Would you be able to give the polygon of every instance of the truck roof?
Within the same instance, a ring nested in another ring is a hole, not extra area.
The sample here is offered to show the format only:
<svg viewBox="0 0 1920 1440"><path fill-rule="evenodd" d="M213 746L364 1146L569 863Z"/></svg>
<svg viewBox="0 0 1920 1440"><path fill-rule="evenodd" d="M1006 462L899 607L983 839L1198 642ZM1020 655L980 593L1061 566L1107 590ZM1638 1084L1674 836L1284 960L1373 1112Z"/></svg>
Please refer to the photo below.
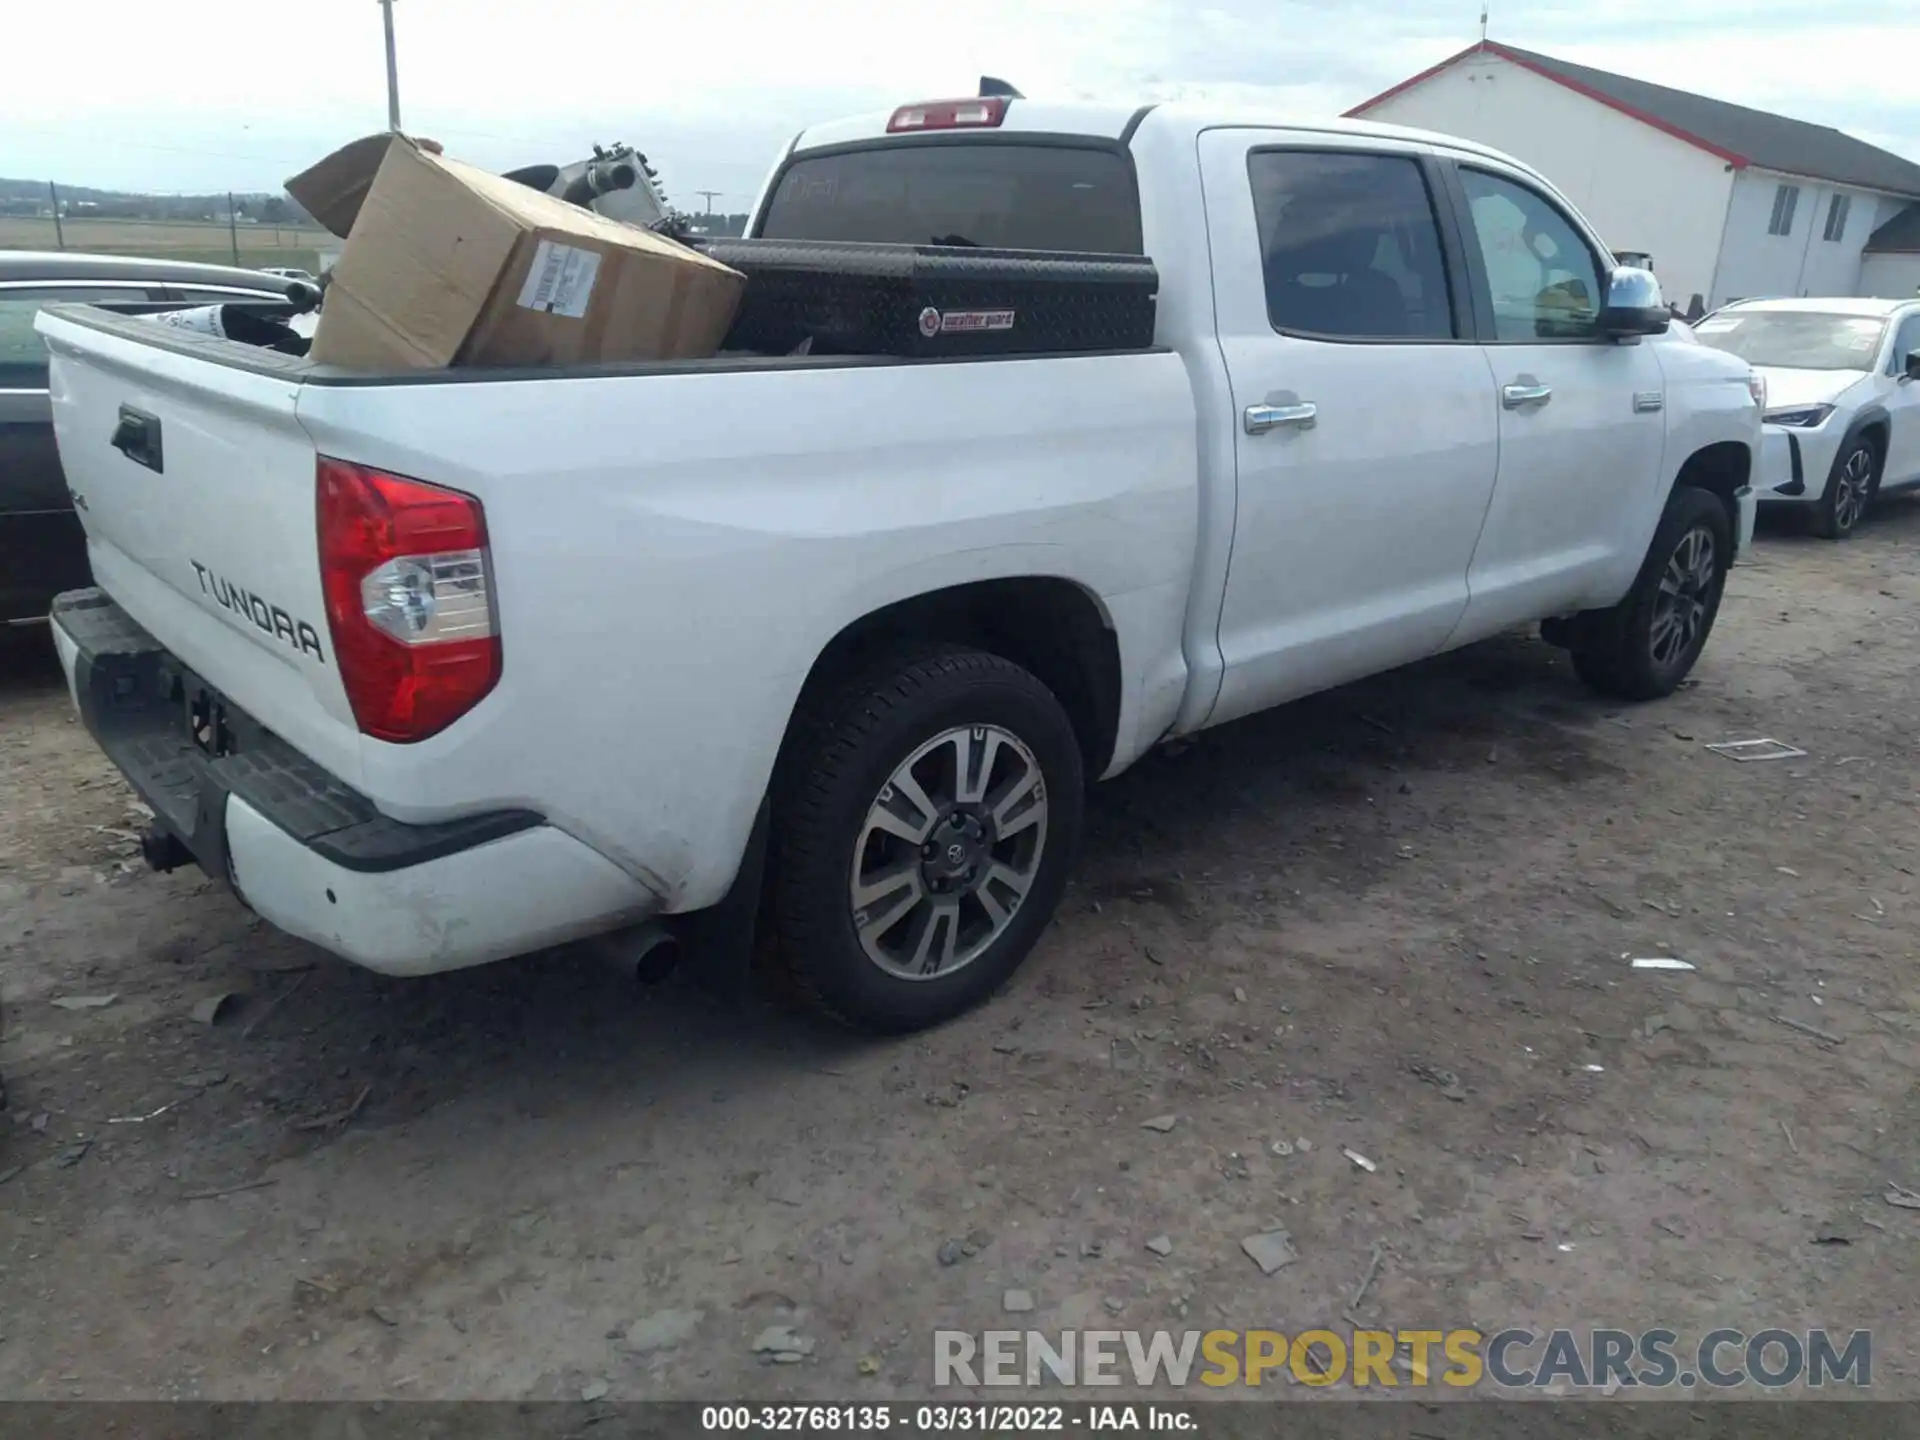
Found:
<svg viewBox="0 0 1920 1440"><path fill-rule="evenodd" d="M1253 107L1230 107L1192 102L1171 102L1133 106L1099 102L1061 103L1015 98L1008 103L1004 118L992 133L1054 134L1121 141L1146 126L1177 140L1194 137L1206 130L1231 127L1288 129L1305 133L1409 140L1520 165L1506 153L1454 136L1401 126L1337 117L1302 116ZM804 129L793 142L792 153L892 138L887 127L895 111L881 111L826 122ZM904 104L936 103L969 97L936 97L930 102L909 101Z"/></svg>

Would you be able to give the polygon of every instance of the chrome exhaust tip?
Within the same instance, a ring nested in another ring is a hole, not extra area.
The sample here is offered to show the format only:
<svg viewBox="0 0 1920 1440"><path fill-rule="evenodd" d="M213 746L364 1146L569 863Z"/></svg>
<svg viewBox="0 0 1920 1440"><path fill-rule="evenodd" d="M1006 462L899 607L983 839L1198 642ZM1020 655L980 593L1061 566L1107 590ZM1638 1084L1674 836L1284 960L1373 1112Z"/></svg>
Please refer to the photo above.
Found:
<svg viewBox="0 0 1920 1440"><path fill-rule="evenodd" d="M626 982L644 986L652 986L666 981L682 960L682 947L678 938L664 925L657 921L648 921L636 926L602 935L589 942L602 961L618 972Z"/></svg>

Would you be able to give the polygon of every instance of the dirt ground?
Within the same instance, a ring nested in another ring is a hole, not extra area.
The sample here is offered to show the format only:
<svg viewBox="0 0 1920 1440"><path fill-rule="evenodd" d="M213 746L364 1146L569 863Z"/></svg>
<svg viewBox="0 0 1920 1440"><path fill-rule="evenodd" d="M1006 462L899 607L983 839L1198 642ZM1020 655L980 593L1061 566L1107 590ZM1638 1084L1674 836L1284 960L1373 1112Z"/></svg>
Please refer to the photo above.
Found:
<svg viewBox="0 0 1920 1440"><path fill-rule="evenodd" d="M1916 1396L1917 1211L1886 1203L1889 1180L1920 1190L1916 671L1920 664L1920 505L1893 505L1847 545L1772 533L1738 573L1696 681L1669 702L1619 711L1587 696L1558 654L1523 636L1478 647L1211 734L1096 791L1088 850L1059 922L1005 995L938 1033L885 1043L849 1040L759 1005L729 1006L682 980L641 990L584 956L550 956L417 982L365 975L268 929L196 872L149 874L134 854L139 810L73 718L53 663L16 655L0 683L0 1061L11 1103L0 1143L0 1397L578 1397L909 1397L927 1393L934 1328L1337 1326L1381 1246L1358 1320L1390 1326L1871 1327L1876 1394ZM1764 735L1804 747L1805 760L1736 765L1704 743ZM1264 1277L1238 1241L1283 1225L1300 1259ZM816 1342L804 1363L769 1365L752 1344L779 1323ZM1633 971L1626 956L1682 956L1695 974ZM228 990L244 995L211 1025L194 1008ZM1032 1314L1004 1314L1008 1288L1032 1292Z"/></svg>

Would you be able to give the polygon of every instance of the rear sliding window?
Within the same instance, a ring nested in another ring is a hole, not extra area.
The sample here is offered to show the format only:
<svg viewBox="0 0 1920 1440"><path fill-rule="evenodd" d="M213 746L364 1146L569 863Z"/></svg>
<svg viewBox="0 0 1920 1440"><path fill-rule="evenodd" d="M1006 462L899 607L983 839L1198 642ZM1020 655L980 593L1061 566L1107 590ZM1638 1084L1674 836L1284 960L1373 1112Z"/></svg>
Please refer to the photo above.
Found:
<svg viewBox="0 0 1920 1440"><path fill-rule="evenodd" d="M800 158L785 171L767 207L759 231L761 238L882 243L969 245L995 248L1142 254L1141 222L1133 171L1126 156L1110 150L1049 145L977 143L897 145Z"/></svg>

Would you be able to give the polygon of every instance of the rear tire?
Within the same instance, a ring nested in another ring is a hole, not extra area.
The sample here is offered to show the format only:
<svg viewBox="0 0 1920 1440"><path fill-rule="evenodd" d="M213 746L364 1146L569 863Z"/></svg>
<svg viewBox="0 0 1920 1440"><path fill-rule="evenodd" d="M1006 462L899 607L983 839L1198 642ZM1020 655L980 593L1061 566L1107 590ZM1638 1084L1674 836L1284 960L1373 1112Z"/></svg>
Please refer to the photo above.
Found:
<svg viewBox="0 0 1920 1440"><path fill-rule="evenodd" d="M778 784L769 897L777 981L784 992L850 1028L882 1033L912 1031L950 1019L988 998L1025 959L1057 907L1080 836L1085 783L1081 754L1071 722L1055 696L1033 674L998 656L957 647L901 652L804 705Z"/></svg>
<svg viewBox="0 0 1920 1440"><path fill-rule="evenodd" d="M1878 454L1871 440L1857 438L1845 444L1836 459L1822 498L1811 510L1810 525L1816 535L1831 540L1846 539L1864 518L1878 487Z"/></svg>
<svg viewBox="0 0 1920 1440"><path fill-rule="evenodd" d="M1612 697L1635 702L1669 696L1693 668L1711 631L1721 601L1732 552L1732 524L1725 502L1707 491L1683 485L1673 491L1632 589L1614 608L1582 615L1572 659L1577 674L1590 688Z"/></svg>

